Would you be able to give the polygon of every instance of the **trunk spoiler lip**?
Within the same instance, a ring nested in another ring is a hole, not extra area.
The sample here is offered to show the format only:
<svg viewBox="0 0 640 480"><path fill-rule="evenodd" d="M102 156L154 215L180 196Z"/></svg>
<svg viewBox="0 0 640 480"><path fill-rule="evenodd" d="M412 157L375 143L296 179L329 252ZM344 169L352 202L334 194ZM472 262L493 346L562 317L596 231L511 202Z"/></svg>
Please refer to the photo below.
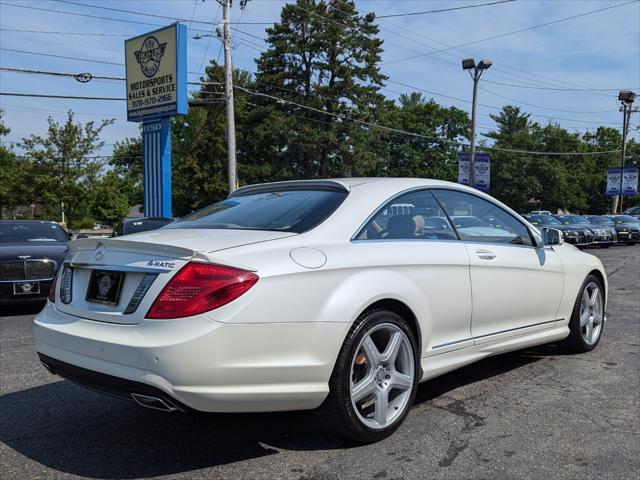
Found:
<svg viewBox="0 0 640 480"><path fill-rule="evenodd" d="M200 252L187 248L158 243L134 241L115 238L88 238L74 240L69 243L69 250L72 252L82 250L94 250L98 248L102 245L110 249L117 250L125 250L140 253L150 253L165 256L177 257L185 260L201 256L205 258Z"/></svg>

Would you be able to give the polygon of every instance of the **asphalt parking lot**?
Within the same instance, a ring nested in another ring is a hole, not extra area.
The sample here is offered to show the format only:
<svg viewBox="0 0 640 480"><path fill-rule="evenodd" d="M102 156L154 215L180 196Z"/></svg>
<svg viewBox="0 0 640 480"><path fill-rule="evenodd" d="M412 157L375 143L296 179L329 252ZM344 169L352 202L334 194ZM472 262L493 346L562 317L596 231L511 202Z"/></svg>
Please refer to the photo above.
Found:
<svg viewBox="0 0 640 480"><path fill-rule="evenodd" d="M99 395L50 375L35 358L31 326L34 310L14 309L0 315L0 478L144 478L315 479L488 478L567 478L640 479L640 246L590 251L602 259L610 278L609 317L600 346L590 354L571 355L552 345L495 357L422 384L406 423L393 436L377 444L365 446L352 444L318 429L312 413L233 415L168 414L146 410L131 403Z"/></svg>

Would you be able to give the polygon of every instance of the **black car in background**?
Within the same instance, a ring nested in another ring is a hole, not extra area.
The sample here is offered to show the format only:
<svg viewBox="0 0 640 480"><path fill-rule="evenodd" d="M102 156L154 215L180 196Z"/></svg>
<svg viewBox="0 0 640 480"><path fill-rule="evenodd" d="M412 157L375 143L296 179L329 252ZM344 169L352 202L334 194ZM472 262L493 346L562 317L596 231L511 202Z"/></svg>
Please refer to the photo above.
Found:
<svg viewBox="0 0 640 480"><path fill-rule="evenodd" d="M531 223L539 227L547 227L557 229L563 231L564 241L579 247L584 247L590 245L593 235L590 229L586 228L583 226L573 224L569 222L566 224L554 215L540 214L542 215L524 215Z"/></svg>
<svg viewBox="0 0 640 480"><path fill-rule="evenodd" d="M158 229L175 221L173 218L159 217L145 217L141 218L126 219L115 227L112 234L113 237L142 232Z"/></svg>
<svg viewBox="0 0 640 480"><path fill-rule="evenodd" d="M590 223L594 225L594 231L600 229L607 229L612 232L613 236L613 244L621 242L618 237L616 226L615 222L610 218L604 215L584 215L583 217L587 219Z"/></svg>
<svg viewBox="0 0 640 480"><path fill-rule="evenodd" d="M618 241L621 243L634 244L640 242L640 221L634 217L629 215L606 215L614 222L618 237Z"/></svg>
<svg viewBox="0 0 640 480"><path fill-rule="evenodd" d="M69 235L62 227L52 222L28 220L0 220L0 310L3 305L27 303L41 301L47 298L53 278L67 251L67 243L70 239Z"/></svg>
<svg viewBox="0 0 640 480"><path fill-rule="evenodd" d="M582 240L575 244L577 245L586 246L592 245L595 240L595 233L592 228L594 227L588 220L581 216L577 215L568 214L566 215L554 215L554 217L560 221L564 225L570 228L569 232L575 232L576 236Z"/></svg>

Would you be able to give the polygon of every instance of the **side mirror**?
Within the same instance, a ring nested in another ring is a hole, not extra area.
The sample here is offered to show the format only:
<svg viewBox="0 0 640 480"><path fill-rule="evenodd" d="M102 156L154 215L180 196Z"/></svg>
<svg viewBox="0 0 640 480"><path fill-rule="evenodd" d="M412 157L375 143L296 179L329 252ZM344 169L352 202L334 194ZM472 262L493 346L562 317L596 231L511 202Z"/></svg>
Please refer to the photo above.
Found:
<svg viewBox="0 0 640 480"><path fill-rule="evenodd" d="M554 245L562 245L564 242L564 237L562 231L552 228L543 227L542 232L543 230L544 241L545 245L553 246Z"/></svg>

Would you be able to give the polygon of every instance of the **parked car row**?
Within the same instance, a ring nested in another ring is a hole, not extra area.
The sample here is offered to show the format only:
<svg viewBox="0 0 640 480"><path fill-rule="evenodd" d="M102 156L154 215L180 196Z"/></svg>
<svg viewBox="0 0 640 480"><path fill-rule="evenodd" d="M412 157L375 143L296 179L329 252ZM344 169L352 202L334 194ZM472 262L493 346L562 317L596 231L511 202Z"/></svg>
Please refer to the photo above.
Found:
<svg viewBox="0 0 640 480"><path fill-rule="evenodd" d="M631 215L558 215L533 212L523 216L536 226L553 228L562 231L565 241L578 247L593 247L597 246L606 248L612 245L621 244L632 245L640 242L640 219Z"/></svg>

